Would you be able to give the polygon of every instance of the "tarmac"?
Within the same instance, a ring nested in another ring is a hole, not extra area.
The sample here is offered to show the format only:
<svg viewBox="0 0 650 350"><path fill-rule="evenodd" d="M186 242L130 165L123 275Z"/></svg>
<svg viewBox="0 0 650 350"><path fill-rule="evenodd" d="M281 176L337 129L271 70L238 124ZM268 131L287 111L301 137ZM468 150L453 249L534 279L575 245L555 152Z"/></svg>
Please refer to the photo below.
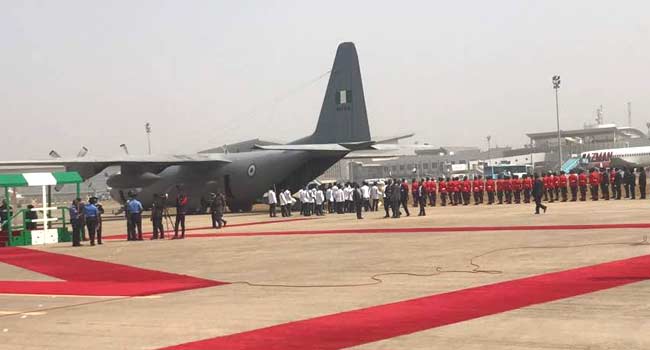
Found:
<svg viewBox="0 0 650 350"><path fill-rule="evenodd" d="M650 246L646 243L650 231L649 200L614 201L551 203L547 214L533 215L533 205L506 205L427 208L427 217L418 217L414 207L409 218L383 219L383 211L365 213L362 221L352 214L302 218L295 213L289 221L261 213L226 215L227 228L211 230L209 216L189 216L187 236L185 240L126 242L124 221L105 222L105 245L74 248L66 244L21 248L0 248L0 349L295 349L357 349L362 350L431 349L650 349ZM144 221L145 231L151 231L149 221Z"/></svg>

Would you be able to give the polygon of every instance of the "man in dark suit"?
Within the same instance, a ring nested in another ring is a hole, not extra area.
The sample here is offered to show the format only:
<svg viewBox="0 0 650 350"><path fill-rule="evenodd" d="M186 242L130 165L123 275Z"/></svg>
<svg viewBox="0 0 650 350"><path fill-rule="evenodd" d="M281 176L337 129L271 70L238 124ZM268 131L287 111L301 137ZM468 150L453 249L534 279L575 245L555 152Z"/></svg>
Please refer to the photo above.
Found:
<svg viewBox="0 0 650 350"><path fill-rule="evenodd" d="M636 176L634 172L634 168L628 168L628 169L625 174L626 180L626 184L629 188L629 194L631 199L635 199L636 197Z"/></svg>
<svg viewBox="0 0 650 350"><path fill-rule="evenodd" d="M391 193L391 208L393 213L392 217L395 218L399 218L401 215L400 211L401 199L401 191L402 187L400 184L399 180L395 179L393 182Z"/></svg>
<svg viewBox="0 0 650 350"><path fill-rule="evenodd" d="M358 184L356 183L355 182L353 189L353 201L357 219L363 219L362 215L363 201L363 196L360 188Z"/></svg>
<svg viewBox="0 0 650 350"><path fill-rule="evenodd" d="M408 207L409 193L409 189L408 184L406 180L402 179L402 183L400 189L400 202L404 209L406 214L406 216L410 216L410 213Z"/></svg>
<svg viewBox="0 0 650 350"><path fill-rule="evenodd" d="M391 180L388 180L384 187L383 194L383 204L385 212L385 214L384 218L388 218L390 217L389 210L391 208L392 198L392 191L393 187L392 182Z"/></svg>
<svg viewBox="0 0 650 350"><path fill-rule="evenodd" d="M532 193L536 206L535 210L535 214L540 214L539 209L541 208L544 212L545 213L547 209L547 206L543 205L542 202L542 198L544 191L544 185L537 172L534 176L534 183Z"/></svg>
<svg viewBox="0 0 650 350"><path fill-rule="evenodd" d="M616 169L616 171L614 185L616 189L615 191L616 193L616 200L620 200L622 195L622 189L623 177L621 173L620 169Z"/></svg>

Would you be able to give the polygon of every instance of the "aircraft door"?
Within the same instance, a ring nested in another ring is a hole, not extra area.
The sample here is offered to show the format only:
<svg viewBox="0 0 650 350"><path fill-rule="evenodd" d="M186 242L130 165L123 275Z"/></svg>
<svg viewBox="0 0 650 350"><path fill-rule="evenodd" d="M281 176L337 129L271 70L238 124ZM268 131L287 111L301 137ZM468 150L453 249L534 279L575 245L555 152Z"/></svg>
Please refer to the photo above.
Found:
<svg viewBox="0 0 650 350"><path fill-rule="evenodd" d="M225 176L224 174L224 182L223 180L224 187L224 192L226 196L227 200L228 198L229 200L234 198L232 191L231 184L230 175L226 174Z"/></svg>

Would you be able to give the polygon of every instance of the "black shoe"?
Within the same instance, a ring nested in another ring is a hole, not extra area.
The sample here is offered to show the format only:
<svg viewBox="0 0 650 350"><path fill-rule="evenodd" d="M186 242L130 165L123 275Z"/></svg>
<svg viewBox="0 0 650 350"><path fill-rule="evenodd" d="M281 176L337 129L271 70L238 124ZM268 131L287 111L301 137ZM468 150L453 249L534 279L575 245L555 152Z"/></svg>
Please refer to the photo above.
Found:
<svg viewBox="0 0 650 350"><path fill-rule="evenodd" d="M545 214L547 210L547 207L544 207L543 210Z"/></svg>
<svg viewBox="0 0 650 350"><path fill-rule="evenodd" d="M98 245L102 245L103 243L100 241L97 242Z"/></svg>
<svg viewBox="0 0 650 350"><path fill-rule="evenodd" d="M90 241L90 245L93 246L95 245L95 242L94 241Z"/></svg>

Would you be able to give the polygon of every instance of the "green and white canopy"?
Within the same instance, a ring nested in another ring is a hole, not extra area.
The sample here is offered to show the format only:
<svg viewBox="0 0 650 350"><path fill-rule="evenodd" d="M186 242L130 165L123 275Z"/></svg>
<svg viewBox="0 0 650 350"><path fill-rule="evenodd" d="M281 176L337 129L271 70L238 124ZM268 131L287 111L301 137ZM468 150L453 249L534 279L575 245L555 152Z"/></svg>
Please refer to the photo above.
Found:
<svg viewBox="0 0 650 350"><path fill-rule="evenodd" d="M11 174L0 174L0 187L17 187L40 186L52 185L75 184L83 182L82 178L78 172L54 172L50 173L33 173Z"/></svg>

